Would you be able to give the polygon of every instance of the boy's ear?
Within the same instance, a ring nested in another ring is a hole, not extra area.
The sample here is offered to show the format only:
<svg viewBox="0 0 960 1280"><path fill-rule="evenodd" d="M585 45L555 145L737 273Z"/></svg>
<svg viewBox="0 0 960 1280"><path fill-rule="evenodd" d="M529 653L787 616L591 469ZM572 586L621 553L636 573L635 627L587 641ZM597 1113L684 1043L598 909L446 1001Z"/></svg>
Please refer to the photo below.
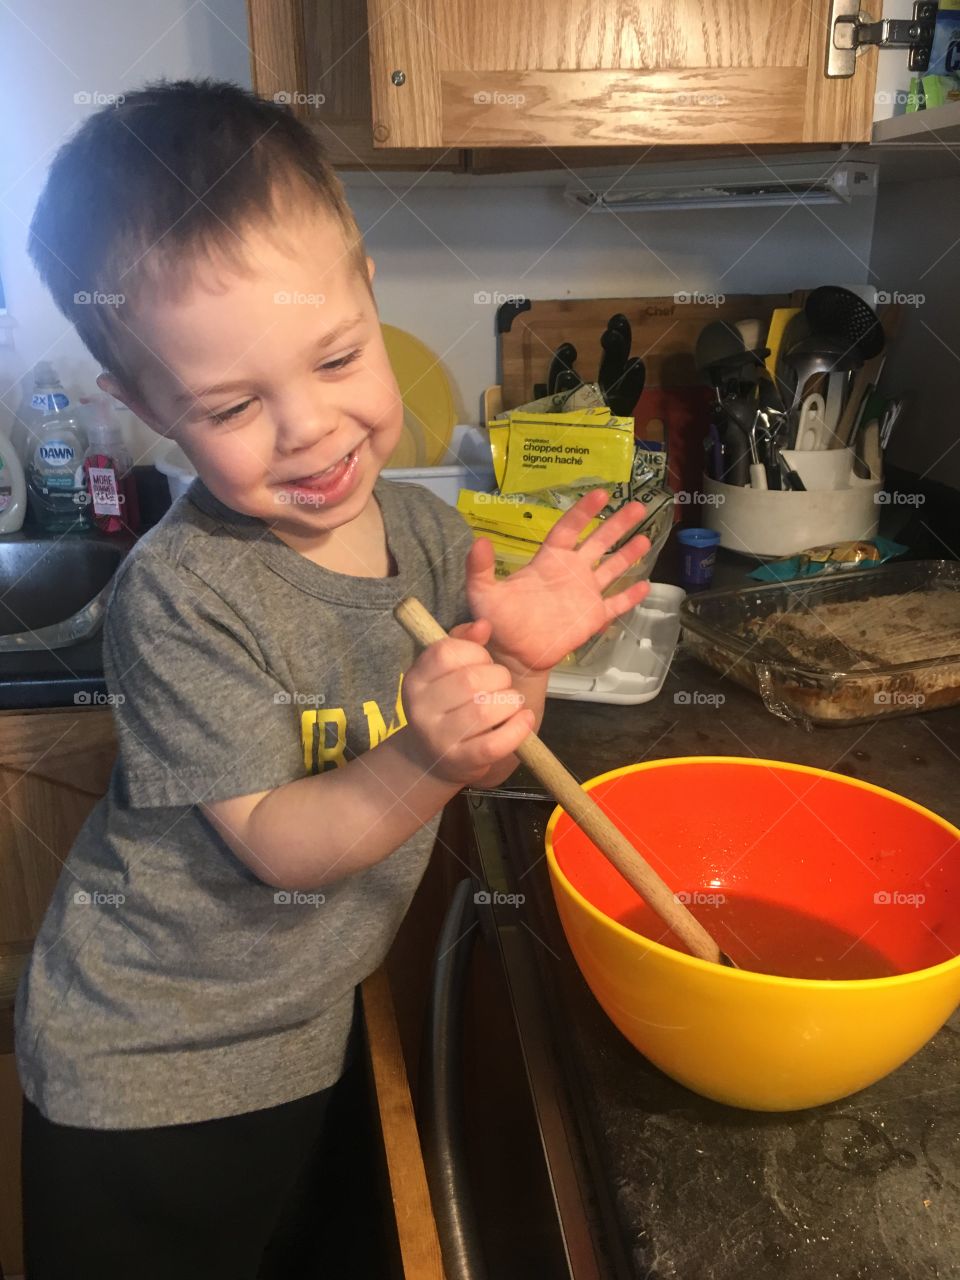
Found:
<svg viewBox="0 0 960 1280"><path fill-rule="evenodd" d="M375 273L375 262L369 255L366 259L366 264L368 275L368 279L372 285Z"/></svg>
<svg viewBox="0 0 960 1280"><path fill-rule="evenodd" d="M130 391L111 374L107 372L101 372L96 379L98 387L107 394L121 401L140 419L161 435L168 435L167 431L154 417L150 409L135 392Z"/></svg>

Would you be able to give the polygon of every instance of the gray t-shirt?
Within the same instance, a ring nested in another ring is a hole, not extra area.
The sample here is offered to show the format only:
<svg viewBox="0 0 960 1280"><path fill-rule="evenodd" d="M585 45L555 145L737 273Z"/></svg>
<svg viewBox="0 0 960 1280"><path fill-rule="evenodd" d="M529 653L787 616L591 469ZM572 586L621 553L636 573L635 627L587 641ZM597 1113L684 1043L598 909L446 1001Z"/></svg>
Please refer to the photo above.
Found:
<svg viewBox="0 0 960 1280"><path fill-rule="evenodd" d="M338 765L370 749L404 723L399 684L417 649L392 616L392 606L408 593L418 596L447 629L466 617L464 560L472 535L457 513L423 488L380 481L375 488L398 573L386 579L358 578L325 570L281 542L262 520L233 513L198 480L131 552L118 572L104 629L105 674L114 705L119 752L107 795L96 805L74 843L39 933L16 1003L16 1053L25 1095L55 1123L97 1128L138 1128L211 1119L277 1105L334 1084L344 1066L357 985L383 961L426 867L437 829L436 818L380 863L302 894L277 891L240 862L196 807L201 802L266 790ZM316 831L318 851L338 820L333 809Z"/></svg>

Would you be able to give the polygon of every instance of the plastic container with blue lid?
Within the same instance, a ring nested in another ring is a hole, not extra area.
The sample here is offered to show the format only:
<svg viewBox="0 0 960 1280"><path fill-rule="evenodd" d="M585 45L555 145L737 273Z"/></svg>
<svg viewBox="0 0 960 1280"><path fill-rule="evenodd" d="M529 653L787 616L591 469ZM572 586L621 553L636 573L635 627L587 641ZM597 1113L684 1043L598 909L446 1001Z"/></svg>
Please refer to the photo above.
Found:
<svg viewBox="0 0 960 1280"><path fill-rule="evenodd" d="M711 585L716 558L716 552L720 542L720 534L713 530L697 527L678 530L677 539L682 549L681 560L681 577L684 588L688 591L704 590Z"/></svg>

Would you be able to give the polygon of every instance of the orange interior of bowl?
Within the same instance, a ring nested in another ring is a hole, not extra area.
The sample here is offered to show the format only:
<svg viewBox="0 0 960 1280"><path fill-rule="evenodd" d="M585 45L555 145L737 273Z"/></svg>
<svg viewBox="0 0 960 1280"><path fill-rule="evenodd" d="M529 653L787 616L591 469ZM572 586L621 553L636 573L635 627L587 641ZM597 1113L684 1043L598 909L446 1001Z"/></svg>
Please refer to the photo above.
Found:
<svg viewBox="0 0 960 1280"><path fill-rule="evenodd" d="M590 786L591 794L741 967L793 977L868 978L925 969L960 955L960 831L903 797L835 774L771 761L703 757L653 762L606 775ZM605 915L662 944L685 950L564 812L552 832L557 865L572 887Z"/></svg>

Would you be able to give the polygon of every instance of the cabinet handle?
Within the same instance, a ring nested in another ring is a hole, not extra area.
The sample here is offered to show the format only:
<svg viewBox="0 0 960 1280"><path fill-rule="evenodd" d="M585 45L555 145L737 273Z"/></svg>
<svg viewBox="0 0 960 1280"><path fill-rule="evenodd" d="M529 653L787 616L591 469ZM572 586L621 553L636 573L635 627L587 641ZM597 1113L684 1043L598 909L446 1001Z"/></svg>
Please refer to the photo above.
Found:
<svg viewBox="0 0 960 1280"><path fill-rule="evenodd" d="M463 1117L463 1011L466 980L477 932L476 883L469 877L457 884L441 928L437 946L422 1052L418 1096L425 1165L447 1280L487 1280L466 1162Z"/></svg>

